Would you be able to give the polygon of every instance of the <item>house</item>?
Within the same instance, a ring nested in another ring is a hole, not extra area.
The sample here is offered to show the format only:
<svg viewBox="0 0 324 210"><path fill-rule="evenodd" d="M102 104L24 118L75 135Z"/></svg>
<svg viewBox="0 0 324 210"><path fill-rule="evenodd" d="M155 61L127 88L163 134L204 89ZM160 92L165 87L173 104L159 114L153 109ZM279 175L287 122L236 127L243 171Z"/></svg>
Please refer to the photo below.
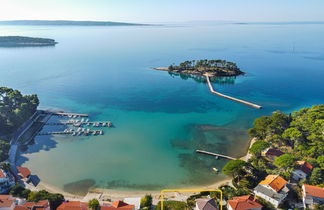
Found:
<svg viewBox="0 0 324 210"><path fill-rule="evenodd" d="M230 210L261 210L263 206L259 203L258 202L253 196L249 195L244 195L246 196L233 197L233 199L228 201L227 209Z"/></svg>
<svg viewBox="0 0 324 210"><path fill-rule="evenodd" d="M216 203L214 199L210 198L211 199L196 199L196 205L195 210L218 210L217 204Z"/></svg>
<svg viewBox="0 0 324 210"><path fill-rule="evenodd" d="M315 186L309 185L304 184L302 187L303 193L303 200L304 208L307 208L305 207L310 206L318 204L320 205L324 205L324 188Z"/></svg>
<svg viewBox="0 0 324 210"><path fill-rule="evenodd" d="M292 170L292 175L293 179L297 180L304 179L311 174L313 167L311 164L305 161L298 161L296 162L297 166L293 172Z"/></svg>
<svg viewBox="0 0 324 210"><path fill-rule="evenodd" d="M128 210L134 210L135 208L135 206L134 205L130 205L122 201L114 201L116 202L109 203L105 203L99 208L102 210L113 210L117 209Z"/></svg>
<svg viewBox="0 0 324 210"><path fill-rule="evenodd" d="M141 198L140 197L136 197L134 198L126 198L125 197L124 202L131 205L134 205L134 209L137 210L141 209L140 208L140 202Z"/></svg>
<svg viewBox="0 0 324 210"><path fill-rule="evenodd" d="M10 195L0 195L0 210L11 210L15 208L16 204L15 198L14 198Z"/></svg>
<svg viewBox="0 0 324 210"><path fill-rule="evenodd" d="M86 210L88 209L87 204L88 203L77 201L66 201L62 203L57 209L58 210Z"/></svg>
<svg viewBox="0 0 324 210"><path fill-rule="evenodd" d="M7 174L4 170L0 169L0 193L7 193L15 184L14 176L13 178L8 172Z"/></svg>
<svg viewBox="0 0 324 210"><path fill-rule="evenodd" d="M283 152L277 149L272 148L268 148L264 150L261 153L261 155L269 160L273 161L275 158L280 156L284 154Z"/></svg>
<svg viewBox="0 0 324 210"><path fill-rule="evenodd" d="M271 203L276 207L278 207L281 202L287 197L289 190L286 185L287 185L287 181L278 175L269 175L255 187L254 190L255 195L260 197Z"/></svg>
<svg viewBox="0 0 324 210"><path fill-rule="evenodd" d="M24 181L28 182L31 174L30 170L28 168L24 167L17 166L16 169L17 167L18 172L18 176Z"/></svg>
<svg viewBox="0 0 324 210"><path fill-rule="evenodd" d="M48 200L41 200L37 202L27 202L21 205L24 207L29 210L50 210L49 200L48 202Z"/></svg>

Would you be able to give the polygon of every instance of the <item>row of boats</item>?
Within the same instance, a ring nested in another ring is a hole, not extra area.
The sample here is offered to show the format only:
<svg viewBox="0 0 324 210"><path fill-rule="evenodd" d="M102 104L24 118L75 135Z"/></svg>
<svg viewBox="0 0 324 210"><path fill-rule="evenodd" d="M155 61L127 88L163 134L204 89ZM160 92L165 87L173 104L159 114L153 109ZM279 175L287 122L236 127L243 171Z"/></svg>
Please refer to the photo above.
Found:
<svg viewBox="0 0 324 210"><path fill-rule="evenodd" d="M83 135L87 136L92 134L95 135L104 135L103 130L92 130L88 128L89 129L83 128L79 128L76 130L70 129L66 129L62 132L66 134L71 134L73 136L79 136L83 134Z"/></svg>
<svg viewBox="0 0 324 210"><path fill-rule="evenodd" d="M65 122L64 124L71 124L75 127L81 127L83 125L91 126L92 125L94 127L111 127L112 125L113 124L109 121L95 122L89 122L89 119L86 119L82 118L81 120L77 120L71 119Z"/></svg>

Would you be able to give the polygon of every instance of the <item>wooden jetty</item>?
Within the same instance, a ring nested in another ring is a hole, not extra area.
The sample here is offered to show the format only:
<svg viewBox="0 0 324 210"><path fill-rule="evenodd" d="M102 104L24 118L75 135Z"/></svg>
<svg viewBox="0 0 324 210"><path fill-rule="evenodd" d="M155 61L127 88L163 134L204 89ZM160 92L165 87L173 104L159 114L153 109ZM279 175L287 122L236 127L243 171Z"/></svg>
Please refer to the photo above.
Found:
<svg viewBox="0 0 324 210"><path fill-rule="evenodd" d="M91 134L96 135L103 135L103 131L101 130L89 130L91 129L77 130L68 129L64 131L42 132L37 135L66 135L79 136L83 134L83 135L87 136Z"/></svg>
<svg viewBox="0 0 324 210"><path fill-rule="evenodd" d="M111 121L97 121L93 122L85 121L71 120L67 120L69 121L61 122L50 122L45 124L48 125L73 125L75 127L81 127L83 125L97 127L112 127L112 125Z"/></svg>
<svg viewBox="0 0 324 210"><path fill-rule="evenodd" d="M220 96L231 100L236 101L241 103L252 107L257 109L261 109L263 107L243 100L239 99L229 96L223 94L215 91L212 86L210 81L209 76L208 74L205 74L207 81L210 91L211 92Z"/></svg>
<svg viewBox="0 0 324 210"><path fill-rule="evenodd" d="M202 150L196 150L197 154L198 153L209 155L216 157L220 157L231 160L236 160L236 158L220 154L210 152Z"/></svg>
<svg viewBox="0 0 324 210"><path fill-rule="evenodd" d="M54 112L51 114L61 116L74 117L72 118L79 117L89 117L89 115L87 114L73 113L59 112Z"/></svg>

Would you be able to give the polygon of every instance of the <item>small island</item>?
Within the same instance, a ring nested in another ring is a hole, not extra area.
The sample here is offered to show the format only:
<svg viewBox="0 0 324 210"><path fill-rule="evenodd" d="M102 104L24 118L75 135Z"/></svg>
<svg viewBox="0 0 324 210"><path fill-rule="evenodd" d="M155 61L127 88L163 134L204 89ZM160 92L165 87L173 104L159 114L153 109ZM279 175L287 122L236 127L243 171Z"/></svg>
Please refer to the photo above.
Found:
<svg viewBox="0 0 324 210"><path fill-rule="evenodd" d="M29 47L50 46L54 46L58 43L56 41L52 39L42 38L27 37L21 36L0 36L0 47Z"/></svg>
<svg viewBox="0 0 324 210"><path fill-rule="evenodd" d="M178 65L170 65L169 67L165 67L153 68L156 70L169 71L169 72L193 75L202 76L207 73L210 77L229 76L237 76L243 74L245 74L237 67L236 63L224 60L210 60L204 59L206 60L197 60L187 61L183 62Z"/></svg>

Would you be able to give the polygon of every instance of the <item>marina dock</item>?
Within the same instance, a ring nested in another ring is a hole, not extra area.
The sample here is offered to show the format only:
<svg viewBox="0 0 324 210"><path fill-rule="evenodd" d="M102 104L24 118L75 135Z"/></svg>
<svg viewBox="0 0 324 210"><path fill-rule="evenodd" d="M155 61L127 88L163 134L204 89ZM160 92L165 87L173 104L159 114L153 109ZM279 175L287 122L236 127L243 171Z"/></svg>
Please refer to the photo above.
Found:
<svg viewBox="0 0 324 210"><path fill-rule="evenodd" d="M64 131L60 131L42 132L37 135L67 135L78 136L83 135L87 136L92 134L93 135L103 135L103 131L101 130L94 130L82 128L80 128L76 130L70 129L65 129Z"/></svg>
<svg viewBox="0 0 324 210"><path fill-rule="evenodd" d="M98 127L113 127L113 125L111 121L98 121L90 122L89 119L84 119L90 116L88 114L72 113L60 112L56 112L41 110L44 114L48 115L49 119L52 115L71 118L76 118L74 119L68 119L65 121L61 121L59 120L55 122L48 122L48 119L44 123L45 125L50 126L60 125L69 126L73 126L77 128L67 128L63 131L55 131L41 132L37 134L39 135L70 135L75 136L86 135L84 136L93 135L103 135L105 131L101 130L97 130L96 128ZM87 128L84 126L88 126L97 127L93 129Z"/></svg>
<svg viewBox="0 0 324 210"><path fill-rule="evenodd" d="M78 117L89 117L89 115L87 114L71 113L61 112L52 112L53 115L63 116L75 118Z"/></svg>
<svg viewBox="0 0 324 210"><path fill-rule="evenodd" d="M46 123L46 125L73 125L75 127L87 126L100 127L112 127L112 125L111 121L98 121L90 122L87 120L75 120L71 119L71 120L60 122L54 122Z"/></svg>
<svg viewBox="0 0 324 210"><path fill-rule="evenodd" d="M237 158L232 157L220 154L210 152L202 150L196 150L197 154L198 153L209 155L216 157L220 157L231 160L236 160Z"/></svg>
<svg viewBox="0 0 324 210"><path fill-rule="evenodd" d="M222 97L235 101L239 102L246 105L250 106L257 109L261 109L263 107L243 100L239 99L229 96L223 94L215 91L212 86L210 81L209 76L208 74L205 74L207 81L210 91L211 92Z"/></svg>

